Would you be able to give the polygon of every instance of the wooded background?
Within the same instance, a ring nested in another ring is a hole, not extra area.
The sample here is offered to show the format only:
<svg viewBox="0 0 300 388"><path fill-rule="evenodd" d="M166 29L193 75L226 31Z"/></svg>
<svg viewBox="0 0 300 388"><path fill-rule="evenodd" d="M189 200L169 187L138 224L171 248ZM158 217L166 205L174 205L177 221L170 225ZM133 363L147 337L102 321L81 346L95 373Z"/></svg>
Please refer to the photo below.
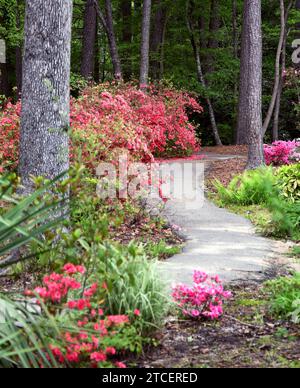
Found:
<svg viewBox="0 0 300 388"><path fill-rule="evenodd" d="M237 141L243 143L237 131L238 94L241 87L240 70L243 12L244 1L238 0L153 0L150 12L151 1L132 0L74 0L73 6L71 82L72 92L75 97L87 81L104 82L123 77L125 81L140 79L141 84L147 82L147 66L149 61L149 74L152 82L161 81L196 93L205 110L200 120L201 139L204 144L214 144L213 132L209 129L212 125L210 103L213 110L221 139L224 144L230 144ZM281 37L283 49L279 51L280 68L278 81L281 98L275 101L274 114L271 118L265 140L269 142L272 138L291 139L300 137L299 126L299 104L300 98L299 75L296 71L297 67L292 61L292 44L295 39L300 37L299 24L299 16L300 1L262 0L263 35L263 118L267 116L274 88L276 56ZM22 80L22 59L24 36L25 0L0 0L0 39L5 39L7 50L7 64L1 64L0 95L11 96L15 101L20 95ZM203 78L202 83L197 72L197 51L200 57ZM151 16L150 43L150 53L147 52L147 26ZM283 2L286 16L284 33L282 36L281 12Z"/></svg>

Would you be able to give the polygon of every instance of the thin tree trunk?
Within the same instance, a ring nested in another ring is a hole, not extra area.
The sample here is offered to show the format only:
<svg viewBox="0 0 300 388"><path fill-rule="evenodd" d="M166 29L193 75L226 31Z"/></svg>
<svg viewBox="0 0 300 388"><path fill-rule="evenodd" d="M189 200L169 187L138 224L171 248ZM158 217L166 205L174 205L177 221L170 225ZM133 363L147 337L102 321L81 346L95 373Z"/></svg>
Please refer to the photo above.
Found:
<svg viewBox="0 0 300 388"><path fill-rule="evenodd" d="M121 81L123 77L122 75L121 64L117 47L116 39L114 31L112 5L111 0L105 0L105 6L106 14L107 26L108 38L111 55L113 66L114 72L114 76L115 80L120 81Z"/></svg>
<svg viewBox="0 0 300 388"><path fill-rule="evenodd" d="M126 80L130 80L132 73L132 65L131 60L132 52L131 48L132 38L132 4L131 0L121 0L122 27L122 41L124 45L126 45L123 55L122 63L123 67L124 79Z"/></svg>
<svg viewBox="0 0 300 388"><path fill-rule="evenodd" d="M26 0L25 33L23 72L23 76L20 149L20 173L25 193L32 190L31 176L43 176L50 179L69 169L69 138L68 133L69 129L70 91L70 56L72 12L72 0Z"/></svg>
<svg viewBox="0 0 300 388"><path fill-rule="evenodd" d="M264 164L263 138L262 133L262 29L261 6L261 0L245 0L245 4L246 10L245 14L247 22L249 41L248 52L248 59L249 63L248 68L248 74L247 93L248 97L247 102L247 109L249 113L247 116L247 126L249 150L247 169L254 169L259 167Z"/></svg>
<svg viewBox="0 0 300 388"><path fill-rule="evenodd" d="M249 52L249 42L248 9L246 4L244 4L243 17L242 37L241 46L240 76L239 89L238 115L236 135L236 141L238 145L243 145L247 144L248 140L247 127L247 117L248 113L247 108L247 98L248 100L247 91L248 78Z"/></svg>
<svg viewBox="0 0 300 388"><path fill-rule="evenodd" d="M140 75L140 89L145 91L148 87L149 69L149 62L150 40L151 17L151 13L152 1L150 0L143 0L143 10L142 31L141 52Z"/></svg>
<svg viewBox="0 0 300 388"><path fill-rule="evenodd" d="M162 4L161 0L155 0L156 11L153 19L153 23L151 36L150 47L150 71L151 75L154 80L159 80L163 71L163 49L167 18L167 11L166 7Z"/></svg>
<svg viewBox="0 0 300 388"><path fill-rule="evenodd" d="M277 141L279 138L279 117L281 104L281 100L284 80L284 76L286 69L286 48L288 31L287 26L288 19L290 11L294 3L294 0L292 0L289 4L285 13L285 31L281 55L281 70L279 86L276 101L274 114L274 118L272 136L273 141Z"/></svg>
<svg viewBox="0 0 300 388"><path fill-rule="evenodd" d="M103 14L99 6L98 0L94 0L94 3L99 20L106 32L108 40L111 58L112 59L114 78L118 81L122 81L123 77L122 75L121 64L117 46L115 34L114 30L113 21L112 9L111 0L105 0L105 4L106 18Z"/></svg>
<svg viewBox="0 0 300 388"><path fill-rule="evenodd" d="M281 25L281 29L279 41L277 51L275 65L275 78L273 91L270 105L263 125L263 136L267 132L274 110L280 84L280 61L284 40L286 28L285 15L285 7L284 0L280 0Z"/></svg>
<svg viewBox="0 0 300 388"><path fill-rule="evenodd" d="M202 87L206 89L207 87L204 77L202 69L202 65L201 61L199 48L195 38L194 27L193 28L192 16L194 8L194 2L189 0L187 2L187 21L188 29L190 34L190 38L193 49L196 62L197 70L197 74L198 80ZM206 101L208 106L210 119L214 138L217 145L222 147L222 142L220 138L218 129L215 117L213 106L209 97L206 97Z"/></svg>
<svg viewBox="0 0 300 388"><path fill-rule="evenodd" d="M97 25L97 17L96 10L94 4L94 0L86 0L85 8L84 21L83 37L82 52L81 71L81 75L88 80L92 79L94 74L95 56L95 49Z"/></svg>
<svg viewBox="0 0 300 388"><path fill-rule="evenodd" d="M98 23L96 23L96 35L95 46L94 65L94 80L97 84L100 83L100 48L98 32Z"/></svg>

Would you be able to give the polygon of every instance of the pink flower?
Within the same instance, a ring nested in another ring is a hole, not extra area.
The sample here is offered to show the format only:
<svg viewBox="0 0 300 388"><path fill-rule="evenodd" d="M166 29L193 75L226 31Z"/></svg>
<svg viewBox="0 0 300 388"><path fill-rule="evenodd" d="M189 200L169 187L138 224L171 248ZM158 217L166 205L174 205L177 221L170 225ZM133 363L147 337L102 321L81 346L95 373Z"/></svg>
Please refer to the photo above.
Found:
<svg viewBox="0 0 300 388"><path fill-rule="evenodd" d="M116 362L115 365L117 368L121 368L122 369L127 368L127 367L124 363L120 362Z"/></svg>
<svg viewBox="0 0 300 388"><path fill-rule="evenodd" d="M116 353L116 349L113 347L107 347L105 351L107 353L105 354L111 355L115 355Z"/></svg>
<svg viewBox="0 0 300 388"><path fill-rule="evenodd" d="M105 354L101 352L95 352L90 355L91 362L92 361L94 361L98 363L106 361L107 358Z"/></svg>
<svg viewBox="0 0 300 388"><path fill-rule="evenodd" d="M141 317L141 313L139 309L135 309L134 311L134 315L139 317L140 315Z"/></svg>

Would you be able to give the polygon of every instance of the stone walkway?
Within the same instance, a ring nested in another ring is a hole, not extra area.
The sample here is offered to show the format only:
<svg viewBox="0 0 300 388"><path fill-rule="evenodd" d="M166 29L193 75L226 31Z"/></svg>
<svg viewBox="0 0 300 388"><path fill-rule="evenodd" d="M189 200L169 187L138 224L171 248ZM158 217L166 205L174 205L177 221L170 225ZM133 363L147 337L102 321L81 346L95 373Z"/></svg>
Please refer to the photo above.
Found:
<svg viewBox="0 0 300 388"><path fill-rule="evenodd" d="M218 274L225 283L240 280L261 278L268 267L270 258L275 250L275 241L257 235L251 222L224 209L220 209L206 199L202 204L200 200L192 202L178 199L167 202L164 214L172 224L178 225L187 241L182 253L175 256L160 264L162 275L169 284L182 282L190 284L194 270L200 270L212 274ZM192 163L205 163L206 167L212 161L223 159L225 156L213 156L215 157ZM203 190L202 185L198 183L197 190Z"/></svg>

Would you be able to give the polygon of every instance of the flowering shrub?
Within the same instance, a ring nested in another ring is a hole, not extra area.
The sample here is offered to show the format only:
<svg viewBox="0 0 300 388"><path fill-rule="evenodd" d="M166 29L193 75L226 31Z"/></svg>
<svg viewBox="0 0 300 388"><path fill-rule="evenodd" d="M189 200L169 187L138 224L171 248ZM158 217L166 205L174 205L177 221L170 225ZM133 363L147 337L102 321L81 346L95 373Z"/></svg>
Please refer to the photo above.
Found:
<svg viewBox="0 0 300 388"><path fill-rule="evenodd" d="M7 168L11 169L15 169L17 167L18 159L19 135L19 121L21 106L20 102L13 106L11 103L8 103L3 113L0 112L0 174Z"/></svg>
<svg viewBox="0 0 300 388"><path fill-rule="evenodd" d="M174 286L172 296L177 305L184 316L196 319L202 318L217 319L223 314L223 300L231 298L232 295L230 291L225 291L218 276L211 277L205 273L195 270L193 278L194 285L191 287L182 284Z"/></svg>
<svg viewBox="0 0 300 388"><path fill-rule="evenodd" d="M273 165L277 166L282 165L287 165L295 162L300 161L300 156L297 152L297 148L300 147L300 142L296 141L278 141L270 145L265 145L264 150L266 162L267 165Z"/></svg>
<svg viewBox="0 0 300 388"><path fill-rule="evenodd" d="M71 123L73 128L71 154L74 159L82 157L84 163L88 166L93 168L101 161L113 161L121 150L128 150L134 160L151 161L156 156L187 156L199 150L199 144L196 138L194 125L189 124L187 110L201 113L202 109L195 99L183 92L170 89L160 89L150 88L150 92L146 94L131 85L113 85L106 84L87 88L79 98L71 100ZM15 168L18 160L19 130L20 102L16 106L9 104L0 116L0 169L10 167Z"/></svg>
<svg viewBox="0 0 300 388"><path fill-rule="evenodd" d="M99 284L95 283L89 286L85 286L86 278L83 282L79 280L86 271L85 267L68 264L64 266L62 274L56 273L44 277L42 287L38 287L33 291L27 291L25 295L30 296L38 295L40 299L39 303L43 303L54 317L58 323L63 323L63 327L69 327L60 332L59 336L49 336L49 347L55 359L63 366L71 367L75 366L88 367L114 367L125 368L125 365L116 358L129 349L133 351L141 349L140 338L132 324L128 315L111 315L105 316L104 311L99 306L99 301L97 295ZM140 311L137 309L131 313L132 318L139 319Z"/></svg>

